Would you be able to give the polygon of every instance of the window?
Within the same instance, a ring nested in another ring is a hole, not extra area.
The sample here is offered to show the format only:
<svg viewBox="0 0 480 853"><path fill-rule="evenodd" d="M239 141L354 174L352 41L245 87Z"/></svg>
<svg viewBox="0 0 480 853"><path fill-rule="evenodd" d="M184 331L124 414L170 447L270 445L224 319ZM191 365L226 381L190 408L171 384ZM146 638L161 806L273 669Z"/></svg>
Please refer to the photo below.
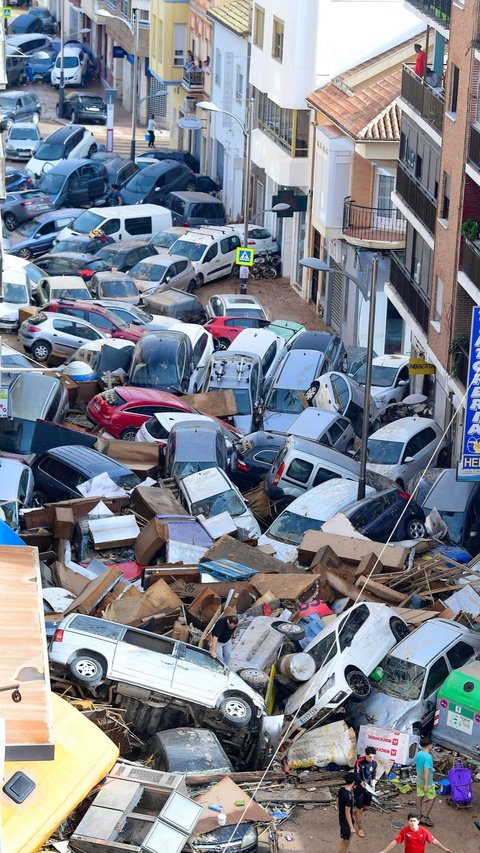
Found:
<svg viewBox="0 0 480 853"><path fill-rule="evenodd" d="M187 37L187 24L174 24L174 49L173 62L174 66L183 66L185 59L185 52Z"/></svg>
<svg viewBox="0 0 480 853"><path fill-rule="evenodd" d="M284 22L274 16L273 22L272 43L272 57L281 62L283 61L284 24Z"/></svg>
<svg viewBox="0 0 480 853"><path fill-rule="evenodd" d="M340 477L338 473L320 467L317 471L313 482L312 487L316 486L328 481L328 480Z"/></svg>
<svg viewBox="0 0 480 853"><path fill-rule="evenodd" d="M258 106L258 125L263 132L270 137L293 157L308 157L309 110L292 110L280 108L276 103L270 100L266 94L256 90L256 95Z"/></svg>
<svg viewBox="0 0 480 853"><path fill-rule="evenodd" d="M448 668L444 658L442 657L434 663L431 668L427 678L424 694L425 698L438 690L449 674Z"/></svg>
<svg viewBox="0 0 480 853"><path fill-rule="evenodd" d="M136 218L125 219L125 230L132 235L147 234L152 233L152 226L151 217L136 217Z"/></svg>
<svg viewBox="0 0 480 853"><path fill-rule="evenodd" d="M206 348L208 340L207 334L202 334L200 338L195 345L193 351L193 362L195 367L197 367L201 360Z"/></svg>
<svg viewBox="0 0 480 853"><path fill-rule="evenodd" d="M449 209L451 190L451 178L445 171L443 174L443 194L442 215L442 219L448 222L449 214Z"/></svg>
<svg viewBox="0 0 480 853"><path fill-rule="evenodd" d="M456 115L457 109L458 98L459 80L459 69L456 65L452 64L451 68L450 83L449 111L452 115Z"/></svg>
<svg viewBox="0 0 480 853"><path fill-rule="evenodd" d="M253 459L257 462L263 463L268 465L272 464L277 454L276 450L263 450L254 455Z"/></svg>
<svg viewBox="0 0 480 853"><path fill-rule="evenodd" d="M215 85L221 85L221 54L218 48L216 48L215 53Z"/></svg>
<svg viewBox="0 0 480 853"><path fill-rule="evenodd" d="M346 647L350 646L355 639L356 635L367 620L369 616L369 611L367 605L362 604L353 612L348 615L344 621L338 635L339 641L340 651L343 651Z"/></svg>
<svg viewBox="0 0 480 853"><path fill-rule="evenodd" d="M447 658L452 669L455 669L461 667L474 656L475 652L472 647L463 641L460 641L447 652Z"/></svg>
<svg viewBox="0 0 480 853"><path fill-rule="evenodd" d="M139 27L148 27L150 23L150 15L149 10L141 9L137 9L137 13L139 16Z"/></svg>
<svg viewBox="0 0 480 853"><path fill-rule="evenodd" d="M217 256L218 252L218 246L214 243L208 250L206 254L205 253L204 261L207 262L212 260Z"/></svg>
<svg viewBox="0 0 480 853"><path fill-rule="evenodd" d="M76 327L74 322L65 320L55 319L53 322L53 328L57 331L63 334L74 335L76 334Z"/></svg>
<svg viewBox="0 0 480 853"><path fill-rule="evenodd" d="M438 324L440 327L442 313L443 295L443 281L437 277L436 280L436 289L434 311L433 321L431 322Z"/></svg>
<svg viewBox="0 0 480 853"><path fill-rule="evenodd" d="M242 68L239 64L236 67L236 92L235 96L237 101L241 101L243 96L243 88L244 84L243 77Z"/></svg>
<svg viewBox="0 0 480 853"><path fill-rule="evenodd" d="M265 12L263 8L257 5L256 4L254 11L254 13L253 44L260 48L263 48L264 36L264 30Z"/></svg>
<svg viewBox="0 0 480 853"><path fill-rule="evenodd" d="M334 423L329 427L328 431L332 445L339 441L343 435L343 430L338 423Z"/></svg>
<svg viewBox="0 0 480 853"><path fill-rule="evenodd" d="M110 235L119 231L120 227L120 219L113 219L105 222L101 225L102 230L105 234Z"/></svg>
<svg viewBox="0 0 480 853"><path fill-rule="evenodd" d="M291 463L285 475L290 479L296 480L302 483L307 483L313 469L313 465L305 460L299 459L294 459Z"/></svg>
<svg viewBox="0 0 480 853"><path fill-rule="evenodd" d="M125 17L129 17L128 0L121 0L120 5L120 14L124 16Z"/></svg>
<svg viewBox="0 0 480 853"><path fill-rule="evenodd" d="M415 166L415 177L419 180L421 180L422 176L422 158L421 156L417 154Z"/></svg>

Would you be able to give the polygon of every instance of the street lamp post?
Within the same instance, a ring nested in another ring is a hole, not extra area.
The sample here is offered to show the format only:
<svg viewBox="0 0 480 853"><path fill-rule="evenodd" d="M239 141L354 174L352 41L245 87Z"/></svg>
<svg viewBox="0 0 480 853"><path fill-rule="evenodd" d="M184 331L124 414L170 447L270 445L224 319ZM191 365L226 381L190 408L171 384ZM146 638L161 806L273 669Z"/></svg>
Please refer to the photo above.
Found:
<svg viewBox="0 0 480 853"><path fill-rule="evenodd" d="M60 35L61 39L60 48L60 68L59 91L58 116L63 119L64 107L65 88L64 69L64 54L65 46L64 23L64 4L65 0L60 0Z"/></svg>
<svg viewBox="0 0 480 853"><path fill-rule="evenodd" d="M369 298L369 314L366 371L364 395L364 413L361 443L360 468L357 497L358 501L365 497L369 420L371 383L373 353L376 298L376 293L378 270L378 255L374 254L372 261L371 280L369 292L365 284L348 273L335 270L324 262L317 258L305 258L300 261L300 265L306 268L331 274L335 272L344 278L352 280L359 289L365 299Z"/></svg>
<svg viewBox="0 0 480 853"><path fill-rule="evenodd" d="M131 135L130 159L135 161L136 147L136 138L138 107L138 67L139 63L138 59L139 49L139 19L138 10L132 4L131 13L131 22L122 17L111 13L107 10L98 10L95 15L105 18L120 20L130 31L133 37L133 76L132 99L132 112Z"/></svg>

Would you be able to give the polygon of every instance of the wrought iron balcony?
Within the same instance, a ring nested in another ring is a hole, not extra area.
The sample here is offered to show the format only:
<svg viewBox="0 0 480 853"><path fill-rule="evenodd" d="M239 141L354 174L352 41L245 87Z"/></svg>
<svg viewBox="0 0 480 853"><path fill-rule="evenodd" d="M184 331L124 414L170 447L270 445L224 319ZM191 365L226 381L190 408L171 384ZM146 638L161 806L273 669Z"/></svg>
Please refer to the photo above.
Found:
<svg viewBox="0 0 480 853"><path fill-rule="evenodd" d="M473 242L465 238L462 238L462 244L461 267L462 271L467 275L476 287L480 289L480 241Z"/></svg>
<svg viewBox="0 0 480 853"><path fill-rule="evenodd" d="M433 88L415 74L412 67L404 65L402 70L401 97L409 104L434 128L441 133L443 128L443 119L445 103L445 98L443 90Z"/></svg>
<svg viewBox="0 0 480 853"><path fill-rule="evenodd" d="M183 70L182 87L189 92L203 92L205 84L205 73L203 70L198 69L194 70Z"/></svg>
<svg viewBox="0 0 480 853"><path fill-rule="evenodd" d="M397 162L396 191L406 204L431 233L434 236L437 211L437 206L435 201L422 186L413 176L403 163Z"/></svg>
<svg viewBox="0 0 480 853"><path fill-rule="evenodd" d="M358 205L348 197L344 200L343 223L342 231L344 235L358 241L379 244L397 244L405 242L406 222L402 214L393 207L387 208L369 207Z"/></svg>
<svg viewBox="0 0 480 853"><path fill-rule="evenodd" d="M480 128L475 125L471 125L470 130L470 137L468 155L468 160L476 169L480 171Z"/></svg>
<svg viewBox="0 0 480 853"><path fill-rule="evenodd" d="M410 5L447 29L450 27L451 7L451 0L407 0L407 9Z"/></svg>
<svg viewBox="0 0 480 853"><path fill-rule="evenodd" d="M401 256L395 252L391 252L390 281L412 315L424 331L428 332L429 313L430 303L428 296L416 283L404 264Z"/></svg>

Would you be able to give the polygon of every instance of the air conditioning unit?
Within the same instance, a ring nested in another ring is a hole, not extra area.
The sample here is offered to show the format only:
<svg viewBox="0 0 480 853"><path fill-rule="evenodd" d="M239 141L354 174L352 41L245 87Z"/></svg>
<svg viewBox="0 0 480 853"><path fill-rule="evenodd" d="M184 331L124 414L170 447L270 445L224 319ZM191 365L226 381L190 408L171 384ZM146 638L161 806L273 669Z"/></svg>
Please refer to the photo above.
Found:
<svg viewBox="0 0 480 853"><path fill-rule="evenodd" d="M183 103L183 109L185 114L191 114L195 112L196 106L196 99L194 98L185 97Z"/></svg>

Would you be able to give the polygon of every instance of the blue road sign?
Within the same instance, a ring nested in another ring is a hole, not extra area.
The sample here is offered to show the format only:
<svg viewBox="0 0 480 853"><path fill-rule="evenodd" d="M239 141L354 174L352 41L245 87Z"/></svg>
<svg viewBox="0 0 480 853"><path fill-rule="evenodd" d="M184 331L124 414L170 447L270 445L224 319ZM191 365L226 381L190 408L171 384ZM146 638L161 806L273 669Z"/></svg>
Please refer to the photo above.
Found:
<svg viewBox="0 0 480 853"><path fill-rule="evenodd" d="M242 247L238 247L236 250L236 265L247 266L252 266L254 262L254 249Z"/></svg>

